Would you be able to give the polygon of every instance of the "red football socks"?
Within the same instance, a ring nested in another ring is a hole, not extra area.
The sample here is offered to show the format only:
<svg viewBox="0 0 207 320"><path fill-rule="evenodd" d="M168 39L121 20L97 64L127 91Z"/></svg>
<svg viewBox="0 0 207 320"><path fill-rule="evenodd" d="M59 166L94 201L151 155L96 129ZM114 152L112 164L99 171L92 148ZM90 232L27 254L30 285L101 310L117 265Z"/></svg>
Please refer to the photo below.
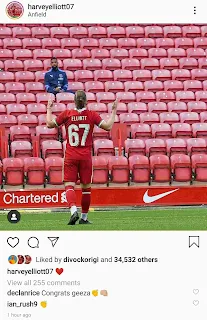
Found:
<svg viewBox="0 0 207 320"><path fill-rule="evenodd" d="M74 188L74 186L66 186L65 191L66 189L66 199L70 208L76 206L76 196Z"/></svg>
<svg viewBox="0 0 207 320"><path fill-rule="evenodd" d="M82 199L81 204L82 210L82 214L87 214L90 206L91 198L91 188L85 188L87 189L82 189Z"/></svg>

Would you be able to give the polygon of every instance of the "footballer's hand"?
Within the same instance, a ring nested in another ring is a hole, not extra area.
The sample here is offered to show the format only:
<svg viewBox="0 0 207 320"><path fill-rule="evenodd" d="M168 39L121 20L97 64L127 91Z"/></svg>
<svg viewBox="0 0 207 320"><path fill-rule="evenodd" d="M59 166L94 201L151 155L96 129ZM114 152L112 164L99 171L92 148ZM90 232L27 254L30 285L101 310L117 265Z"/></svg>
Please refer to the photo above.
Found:
<svg viewBox="0 0 207 320"><path fill-rule="evenodd" d="M112 107L112 111L115 111L116 113L118 102L118 100L116 99L113 104Z"/></svg>
<svg viewBox="0 0 207 320"><path fill-rule="evenodd" d="M53 95L51 94L49 98L47 108L50 109L53 107L54 99Z"/></svg>

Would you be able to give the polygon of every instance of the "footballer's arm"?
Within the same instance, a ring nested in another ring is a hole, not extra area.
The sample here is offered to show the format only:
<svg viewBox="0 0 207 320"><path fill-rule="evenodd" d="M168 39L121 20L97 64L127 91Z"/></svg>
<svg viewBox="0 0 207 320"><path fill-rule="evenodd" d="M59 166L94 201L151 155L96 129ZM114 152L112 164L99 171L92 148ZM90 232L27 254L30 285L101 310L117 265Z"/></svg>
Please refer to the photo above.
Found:
<svg viewBox="0 0 207 320"><path fill-rule="evenodd" d="M117 108L117 103L118 105L117 99L113 104L112 108L112 112L110 118L109 117L108 121L103 121L100 126L100 128L104 129L106 131L110 131L112 128L115 121L116 112Z"/></svg>
<svg viewBox="0 0 207 320"><path fill-rule="evenodd" d="M52 112L53 100L51 99L48 100L47 110L46 123L48 128L52 128L57 127L56 121L55 120L53 116L52 117Z"/></svg>

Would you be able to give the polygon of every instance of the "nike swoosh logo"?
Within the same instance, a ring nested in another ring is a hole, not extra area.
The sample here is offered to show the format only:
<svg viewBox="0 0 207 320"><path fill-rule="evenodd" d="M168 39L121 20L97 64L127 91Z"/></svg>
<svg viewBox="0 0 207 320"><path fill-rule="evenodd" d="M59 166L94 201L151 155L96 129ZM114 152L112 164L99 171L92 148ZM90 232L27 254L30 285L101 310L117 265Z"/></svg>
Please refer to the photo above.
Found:
<svg viewBox="0 0 207 320"><path fill-rule="evenodd" d="M175 192L176 191L180 189L174 189L176 190L167 191L169 192L162 193L158 195L153 196L149 196L148 193L149 190L146 191L143 197L144 204L145 203L152 203L170 194Z"/></svg>

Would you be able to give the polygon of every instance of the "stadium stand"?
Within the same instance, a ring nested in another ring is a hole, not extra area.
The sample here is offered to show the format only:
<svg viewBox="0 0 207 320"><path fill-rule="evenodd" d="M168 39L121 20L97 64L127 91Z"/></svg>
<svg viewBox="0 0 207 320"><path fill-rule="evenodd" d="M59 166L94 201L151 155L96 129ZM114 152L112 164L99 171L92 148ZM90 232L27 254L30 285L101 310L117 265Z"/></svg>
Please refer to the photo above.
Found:
<svg viewBox="0 0 207 320"><path fill-rule="evenodd" d="M32 185L42 188L62 184L62 172L66 132L63 128L49 130L46 126L46 107L48 96L43 85L45 72L50 68L50 59L53 55L58 58L60 67L66 71L70 87L74 90L82 89L86 91L88 100L88 109L97 111L104 119L108 119L114 99L119 98L115 127L113 132L106 132L99 128L95 128L93 150L93 185L149 185L153 183L160 184L193 184L207 181L207 57L207 25L201 25L103 25L97 25L19 26L0 25L0 141L1 145L0 172L0 184L12 187L22 185L25 189ZM56 116L65 110L74 108L74 96L69 93L58 93L52 113Z"/></svg>

